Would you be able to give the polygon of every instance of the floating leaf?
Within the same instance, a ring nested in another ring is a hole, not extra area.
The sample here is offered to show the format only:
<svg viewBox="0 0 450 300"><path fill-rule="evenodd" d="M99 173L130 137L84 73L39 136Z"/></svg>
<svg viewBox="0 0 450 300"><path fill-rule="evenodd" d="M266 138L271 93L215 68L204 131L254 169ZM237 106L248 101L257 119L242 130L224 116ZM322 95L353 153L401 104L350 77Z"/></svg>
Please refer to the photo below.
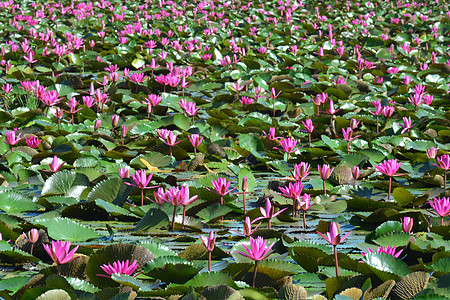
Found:
<svg viewBox="0 0 450 300"><path fill-rule="evenodd" d="M37 210L39 206L30 198L16 191L10 190L0 191L0 209L7 213L18 213L28 211L32 211Z"/></svg>
<svg viewBox="0 0 450 300"><path fill-rule="evenodd" d="M89 179L86 175L78 173L68 170L62 170L54 174L46 180L42 189L41 195L65 195L69 197L73 197L79 199L82 193L87 186L89 186Z"/></svg>
<svg viewBox="0 0 450 300"><path fill-rule="evenodd" d="M167 214L160 210L155 208L150 208L141 220L136 226L133 231L148 231L158 229L168 228L169 224L169 219L167 215Z"/></svg>
<svg viewBox="0 0 450 300"><path fill-rule="evenodd" d="M220 205L219 203L215 203L211 205L210 205L199 211L196 215L202 219L206 222L209 222L223 216L232 211L233 210L229 207L225 205Z"/></svg>
<svg viewBox="0 0 450 300"><path fill-rule="evenodd" d="M147 263L143 268L143 273L155 279L159 279L165 282L184 283L193 278L199 271L193 264L185 260L175 256L161 256Z"/></svg>
<svg viewBox="0 0 450 300"><path fill-rule="evenodd" d="M385 281L391 279L397 279L401 277L405 276L411 273L410 269L409 269L407 264L391 255L384 253L379 253L375 252L373 253L368 253L363 257L363 261L368 264L376 275L382 280Z"/></svg>
<svg viewBox="0 0 450 300"><path fill-rule="evenodd" d="M37 219L34 221L38 224L45 226L48 230L48 235L52 238L56 240L64 240L74 242L80 242L98 238L103 237L92 229L73 220L66 218L55 218L53 219Z"/></svg>

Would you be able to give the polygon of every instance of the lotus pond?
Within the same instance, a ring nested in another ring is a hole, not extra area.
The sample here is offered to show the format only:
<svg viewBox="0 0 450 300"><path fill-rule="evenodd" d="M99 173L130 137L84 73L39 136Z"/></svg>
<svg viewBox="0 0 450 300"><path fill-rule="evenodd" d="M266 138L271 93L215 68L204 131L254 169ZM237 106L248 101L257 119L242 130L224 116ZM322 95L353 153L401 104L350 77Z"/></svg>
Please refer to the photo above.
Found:
<svg viewBox="0 0 450 300"><path fill-rule="evenodd" d="M450 12L446 1L245 1L27 1L0 1L0 117L2 140L0 144L0 299L449 299L450 291L450 205L447 172L450 168L450 61L449 48Z"/></svg>

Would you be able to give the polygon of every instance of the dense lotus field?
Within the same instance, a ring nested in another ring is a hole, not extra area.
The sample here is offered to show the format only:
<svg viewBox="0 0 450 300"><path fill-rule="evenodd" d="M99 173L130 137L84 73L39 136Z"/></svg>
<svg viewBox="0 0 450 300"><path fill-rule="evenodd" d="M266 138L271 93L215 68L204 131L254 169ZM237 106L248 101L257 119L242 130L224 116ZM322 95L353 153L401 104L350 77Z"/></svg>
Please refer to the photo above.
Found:
<svg viewBox="0 0 450 300"><path fill-rule="evenodd" d="M450 167L450 13L447 1L293 1L289 0L131 1L0 1L0 155L0 299L330 299L450 299L450 196L448 174Z"/></svg>

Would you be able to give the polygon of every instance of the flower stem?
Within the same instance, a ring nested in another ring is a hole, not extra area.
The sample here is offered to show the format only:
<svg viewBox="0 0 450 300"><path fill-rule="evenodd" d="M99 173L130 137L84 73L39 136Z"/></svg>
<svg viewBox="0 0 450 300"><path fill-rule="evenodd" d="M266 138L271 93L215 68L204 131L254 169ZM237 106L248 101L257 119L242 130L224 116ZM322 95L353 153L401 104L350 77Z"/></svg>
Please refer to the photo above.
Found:
<svg viewBox="0 0 450 300"><path fill-rule="evenodd" d="M337 278L339 276L338 263L337 247L335 245L334 247L334 251L335 263L335 268Z"/></svg>
<svg viewBox="0 0 450 300"><path fill-rule="evenodd" d="M186 205L183 206L183 211L182 224L181 228L184 228L185 218L186 209Z"/></svg>
<svg viewBox="0 0 450 300"><path fill-rule="evenodd" d="M243 197L243 202L244 216L246 213L246 200L245 196L246 194L244 190Z"/></svg>
<svg viewBox="0 0 450 300"><path fill-rule="evenodd" d="M444 191L446 188L447 174L447 170L444 170Z"/></svg>
<svg viewBox="0 0 450 300"><path fill-rule="evenodd" d="M144 189L141 189L141 206L145 205L144 204Z"/></svg>
<svg viewBox="0 0 450 300"><path fill-rule="evenodd" d="M57 264L57 275L61 275L61 265L59 264Z"/></svg>
<svg viewBox="0 0 450 300"><path fill-rule="evenodd" d="M208 258L208 271L211 272L211 267L212 255L212 251L209 251Z"/></svg>
<svg viewBox="0 0 450 300"><path fill-rule="evenodd" d="M176 212L177 206L174 206L174 209L172 221L172 229L170 230L175 231L175 222Z"/></svg>
<svg viewBox="0 0 450 300"><path fill-rule="evenodd" d="M441 226L443 226L444 225L443 221L443 217L441 217Z"/></svg>
<svg viewBox="0 0 450 300"><path fill-rule="evenodd" d="M255 260L254 272L253 276L253 280L252 287L255 287L256 282L257 268L258 262L259 261Z"/></svg>
<svg viewBox="0 0 450 300"><path fill-rule="evenodd" d="M391 192L392 178L390 175L389 179L389 183L388 196L388 200L390 200Z"/></svg>
<svg viewBox="0 0 450 300"><path fill-rule="evenodd" d="M327 194L325 180L323 180L323 188L324 194Z"/></svg>

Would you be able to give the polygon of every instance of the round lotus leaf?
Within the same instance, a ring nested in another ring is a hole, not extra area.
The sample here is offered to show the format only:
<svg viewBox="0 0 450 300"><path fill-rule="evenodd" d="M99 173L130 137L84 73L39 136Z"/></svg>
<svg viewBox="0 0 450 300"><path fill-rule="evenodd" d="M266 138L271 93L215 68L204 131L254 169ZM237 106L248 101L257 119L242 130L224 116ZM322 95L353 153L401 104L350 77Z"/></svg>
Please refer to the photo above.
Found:
<svg viewBox="0 0 450 300"><path fill-rule="evenodd" d="M278 291L278 298L286 300L302 300L306 299L307 295L307 293L305 289L301 286L300 286L293 284L288 284L284 286Z"/></svg>
<svg viewBox="0 0 450 300"><path fill-rule="evenodd" d="M184 295L176 294L175 295L171 295L166 299L169 300L178 300L184 297L182 296Z"/></svg>
<svg viewBox="0 0 450 300"><path fill-rule="evenodd" d="M244 299L236 290L226 285L215 285L205 289L202 294L202 295L206 297L207 300L226 300L233 296L233 299Z"/></svg>
<svg viewBox="0 0 450 300"><path fill-rule="evenodd" d="M86 273L91 283L100 287L114 287L120 285L109 278L96 275L99 274L106 274L100 267L101 265L111 263L118 261L124 261L129 260L130 263L135 260L138 262L138 270L149 261L154 259L155 257L148 248L129 244L120 243L111 245L97 251L91 255L86 267Z"/></svg>
<svg viewBox="0 0 450 300"><path fill-rule="evenodd" d="M206 247L202 244L197 243L191 245L186 248L183 252L179 253L179 257L189 261L196 260L204 258L208 251L207 251Z"/></svg>
<svg viewBox="0 0 450 300"><path fill-rule="evenodd" d="M12 152L22 152L31 156L38 154L38 152L37 150L27 146L19 146L12 149Z"/></svg>
<svg viewBox="0 0 450 300"><path fill-rule="evenodd" d="M65 291L61 289L52 289L54 290L50 290L40 295L37 299L38 300L71 300L71 298L69 294Z"/></svg>
<svg viewBox="0 0 450 300"><path fill-rule="evenodd" d="M310 299L315 300L327 300L327 298L321 295L315 295Z"/></svg>
<svg viewBox="0 0 450 300"><path fill-rule="evenodd" d="M340 293L340 295L346 296L354 300L358 300L361 298L362 294L362 290L358 288L354 287L350 288L349 288Z"/></svg>
<svg viewBox="0 0 450 300"><path fill-rule="evenodd" d="M425 272L415 272L409 274L396 283L390 294L392 299L399 299L404 300L411 299L418 293L426 288L428 284L430 278L430 274Z"/></svg>
<svg viewBox="0 0 450 300"><path fill-rule="evenodd" d="M392 289L395 286L396 282L392 279L385 282L374 289L370 290L367 291L364 296L364 300L371 300L376 298L380 298L387 299Z"/></svg>

